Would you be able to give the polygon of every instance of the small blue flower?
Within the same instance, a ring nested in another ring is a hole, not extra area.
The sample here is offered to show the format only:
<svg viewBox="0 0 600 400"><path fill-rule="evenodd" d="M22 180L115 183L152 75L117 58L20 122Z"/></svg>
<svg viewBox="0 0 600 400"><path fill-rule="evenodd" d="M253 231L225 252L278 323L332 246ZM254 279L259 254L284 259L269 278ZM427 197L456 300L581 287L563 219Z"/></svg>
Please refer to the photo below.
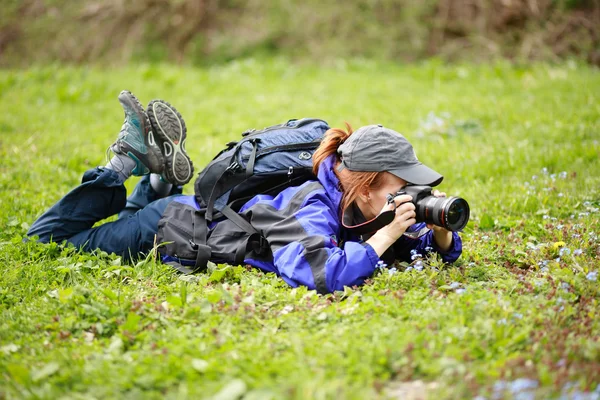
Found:
<svg viewBox="0 0 600 400"><path fill-rule="evenodd" d="M583 250L581 249L577 249L575 250L574 250L573 254L574 256L578 256L582 254L583 252Z"/></svg>
<svg viewBox="0 0 600 400"><path fill-rule="evenodd" d="M561 282L560 286L563 290L567 291L571 288L570 287L569 283L565 282Z"/></svg>
<svg viewBox="0 0 600 400"><path fill-rule="evenodd" d="M549 270L549 268L545 266L541 268L540 271L545 273L546 272L550 271Z"/></svg>
<svg viewBox="0 0 600 400"><path fill-rule="evenodd" d="M504 318L497 321L498 326L499 325L507 325L507 320Z"/></svg>
<svg viewBox="0 0 600 400"><path fill-rule="evenodd" d="M561 260L560 257L557 257L554 261L558 263L560 263Z"/></svg>
<svg viewBox="0 0 600 400"><path fill-rule="evenodd" d="M543 218L544 219L548 219L551 217L548 215L543 215L542 219Z"/></svg>
<svg viewBox="0 0 600 400"><path fill-rule="evenodd" d="M537 180L538 176L536 175L534 175L530 178L533 180Z"/></svg>
<svg viewBox="0 0 600 400"><path fill-rule="evenodd" d="M411 249L410 252L411 255L417 254L419 252L415 249Z"/></svg>
<svg viewBox="0 0 600 400"><path fill-rule="evenodd" d="M597 281L598 271L590 271L592 272L588 272L587 276L586 274L586 279L590 281Z"/></svg>
<svg viewBox="0 0 600 400"><path fill-rule="evenodd" d="M562 257L563 256L568 255L572 252L571 251L570 249L566 247L562 247L559 251L559 255Z"/></svg>
<svg viewBox="0 0 600 400"><path fill-rule="evenodd" d="M515 380L511 383L510 388L511 392L514 394L525 391L532 390L536 389L538 386L538 382L535 380L524 378L520 378Z"/></svg>
<svg viewBox="0 0 600 400"><path fill-rule="evenodd" d="M557 226L556 224L556 229L560 230L563 229L564 225L560 224L558 224Z"/></svg>
<svg viewBox="0 0 600 400"><path fill-rule="evenodd" d="M515 319L521 319L523 318L523 314L519 313L514 313L513 316Z"/></svg>
<svg viewBox="0 0 600 400"><path fill-rule="evenodd" d="M376 268L386 268L387 266L387 265L383 260L379 260L377 263Z"/></svg>
<svg viewBox="0 0 600 400"><path fill-rule="evenodd" d="M548 169L545 167L543 168L542 168L541 172L545 175L549 174L548 173Z"/></svg>
<svg viewBox="0 0 600 400"><path fill-rule="evenodd" d="M583 204L583 206L587 207L591 206L591 202L589 201L585 201Z"/></svg>
<svg viewBox="0 0 600 400"><path fill-rule="evenodd" d="M433 251L433 247L429 246L428 246L423 249L427 252L429 252Z"/></svg>
<svg viewBox="0 0 600 400"><path fill-rule="evenodd" d="M397 272L397 268L393 267L395 268L388 269L388 273L390 276L396 274Z"/></svg>
<svg viewBox="0 0 600 400"><path fill-rule="evenodd" d="M459 288L455 290L455 293L460 295L461 294L462 294L467 290L464 288Z"/></svg>
<svg viewBox="0 0 600 400"><path fill-rule="evenodd" d="M557 197L558 196L559 197L563 197L564 195L562 192L558 193Z"/></svg>
<svg viewBox="0 0 600 400"><path fill-rule="evenodd" d="M417 259L422 258L422 255L418 253L416 253L412 255L411 258L413 260Z"/></svg>
<svg viewBox="0 0 600 400"><path fill-rule="evenodd" d="M559 178L564 179L568 178L567 177L567 172L565 171L563 171L559 173Z"/></svg>
<svg viewBox="0 0 600 400"><path fill-rule="evenodd" d="M414 268L411 266L410 266L406 268L405 271L406 272L412 271Z"/></svg>
<svg viewBox="0 0 600 400"><path fill-rule="evenodd" d="M423 266L423 262L419 260L420 261L415 262L414 266L413 264L414 269L418 271L422 271L424 267Z"/></svg>
<svg viewBox="0 0 600 400"><path fill-rule="evenodd" d="M496 392L504 391L507 387L508 386L506 382L502 380L498 380L500 381L495 382L493 387L493 391Z"/></svg>
<svg viewBox="0 0 600 400"><path fill-rule="evenodd" d="M450 288L454 290L454 289L458 289L460 287L460 283L455 281L450 284Z"/></svg>

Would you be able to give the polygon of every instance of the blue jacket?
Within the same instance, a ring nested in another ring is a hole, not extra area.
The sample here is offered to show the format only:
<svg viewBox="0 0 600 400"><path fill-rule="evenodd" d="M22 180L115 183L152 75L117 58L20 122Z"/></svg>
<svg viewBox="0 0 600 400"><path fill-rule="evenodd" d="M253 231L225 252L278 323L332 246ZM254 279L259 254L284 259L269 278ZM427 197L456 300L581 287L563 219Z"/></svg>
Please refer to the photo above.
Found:
<svg viewBox="0 0 600 400"><path fill-rule="evenodd" d="M316 181L309 181L300 186L287 188L276 196L258 195L246 203L238 212L264 236L270 245L271 254L258 256L252 251L245 253L244 262L264 271L275 273L293 287L303 285L322 293L343 290L344 286L360 285L373 274L380 259L372 247L343 227L340 222L340 205L342 194L339 188L339 181L333 170L335 157L331 156L321 164ZM453 240L450 251L441 252L433 239L433 231L429 232L417 239L402 236L393 247L396 259L410 262L412 249L423 255L436 250L445 262L453 262L461 255L462 243L458 234L453 232ZM223 220L212 225L208 235L207 243L215 254L226 254L236 250L243 232L228 220ZM194 196L182 196L177 202L192 204ZM409 231L420 230L425 224L421 223L410 226Z"/></svg>

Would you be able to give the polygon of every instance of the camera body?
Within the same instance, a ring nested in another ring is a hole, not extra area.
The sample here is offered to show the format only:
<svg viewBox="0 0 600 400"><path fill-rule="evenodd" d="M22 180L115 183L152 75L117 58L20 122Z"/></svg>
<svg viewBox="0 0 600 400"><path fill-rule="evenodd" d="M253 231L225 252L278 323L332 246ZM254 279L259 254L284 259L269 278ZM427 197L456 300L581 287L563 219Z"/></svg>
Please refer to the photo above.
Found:
<svg viewBox="0 0 600 400"><path fill-rule="evenodd" d="M467 202L462 198L453 196L449 197L436 197L432 195L432 187L428 186L407 185L399 190L395 196L407 194L412 197L412 202L415 206L416 218L417 222L423 222L440 226L451 231L458 231L464 228L468 222L470 214L470 208Z"/></svg>

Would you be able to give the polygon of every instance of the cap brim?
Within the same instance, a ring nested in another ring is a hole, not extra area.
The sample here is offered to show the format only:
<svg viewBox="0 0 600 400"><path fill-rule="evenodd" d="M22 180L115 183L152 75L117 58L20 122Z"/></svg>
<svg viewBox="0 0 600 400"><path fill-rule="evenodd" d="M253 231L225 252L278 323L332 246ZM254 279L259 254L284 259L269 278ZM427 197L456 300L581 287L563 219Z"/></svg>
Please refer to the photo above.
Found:
<svg viewBox="0 0 600 400"><path fill-rule="evenodd" d="M422 164L421 164L407 168L387 171L411 184L418 185L437 186L442 182L443 176L430 168Z"/></svg>

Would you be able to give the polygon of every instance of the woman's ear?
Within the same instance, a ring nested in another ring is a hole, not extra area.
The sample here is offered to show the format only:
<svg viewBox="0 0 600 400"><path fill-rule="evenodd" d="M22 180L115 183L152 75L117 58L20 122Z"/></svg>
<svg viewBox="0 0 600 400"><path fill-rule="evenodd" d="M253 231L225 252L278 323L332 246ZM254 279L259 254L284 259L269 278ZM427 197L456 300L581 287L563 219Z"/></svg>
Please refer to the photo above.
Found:
<svg viewBox="0 0 600 400"><path fill-rule="evenodd" d="M364 203L369 203L370 201L370 192L368 186L364 185L360 190L358 196L360 200Z"/></svg>

